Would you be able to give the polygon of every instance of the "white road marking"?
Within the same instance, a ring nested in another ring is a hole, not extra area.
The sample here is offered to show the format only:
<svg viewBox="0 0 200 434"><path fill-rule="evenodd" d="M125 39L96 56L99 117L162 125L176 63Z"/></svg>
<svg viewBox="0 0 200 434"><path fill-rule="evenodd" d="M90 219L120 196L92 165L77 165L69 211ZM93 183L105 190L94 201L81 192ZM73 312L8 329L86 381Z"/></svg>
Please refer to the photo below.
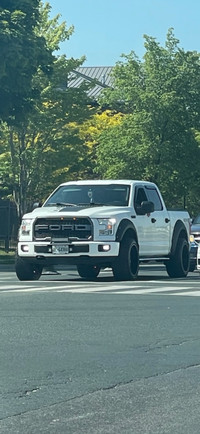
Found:
<svg viewBox="0 0 200 434"><path fill-rule="evenodd" d="M177 290L181 292L182 291L188 290L191 288L188 286L183 288L183 287L178 288L165 286L166 287L160 287L156 288L148 287L147 288L141 287L141 289L134 289L139 287L137 286L122 287L126 289L121 289L121 286L110 286L109 284L109 288L100 288L92 287L85 289L86 288L81 288L79 287L78 289L74 288L68 289L70 288L64 289L58 289L57 292L63 292L86 293L101 292L105 292L109 294L113 293L114 290L116 295L120 294L125 295L123 294L139 295L155 293L172 292ZM183 295L186 293L185 292L181 294L181 293L177 292L176 295ZM198 293L198 291L194 291L194 293ZM187 292L188 296L191 292Z"/></svg>
<svg viewBox="0 0 200 434"><path fill-rule="evenodd" d="M11 289L12 291L16 290L17 291L19 287L19 291L20 289L27 288L34 288L33 285L29 285L23 286L23 288L22 287L22 285L10 285L6 284L8 285L0 285L0 291Z"/></svg>
<svg viewBox="0 0 200 434"><path fill-rule="evenodd" d="M177 290L178 289L170 286L170 287L165 286L167 287L159 288L147 288L131 291L132 290L124 291L118 291L117 294L129 294L138 295L150 293L170 292L173 291ZM185 287L187 288L180 287L179 291L188 290L191 288L189 287ZM180 294L178 293L177 293L178 295Z"/></svg>
<svg viewBox="0 0 200 434"><path fill-rule="evenodd" d="M111 285L109 284L106 288L104 282L103 286L102 283L101 284L102 286L98 287L97 287L96 283L95 286L87 287L87 289L84 287L80 287L80 284L77 289L73 287L69 289L69 287L68 287L64 289L60 289L56 292L77 292L82 293L80 292L85 292L89 293L90 292L106 292L115 291L121 289L121 285L120 284L116 285ZM122 286L128 289L130 288L133 290L139 287L138 285L130 286L131 285L125 286L124 285ZM141 285L141 288L143 288L143 285Z"/></svg>
<svg viewBox="0 0 200 434"><path fill-rule="evenodd" d="M9 289L13 290L10 292L29 292L44 291L55 290L55 292L59 292L58 291L57 289L60 287L52 286L38 286L40 287L32 286L27 286L22 288L20 285L20 287L16 289L16 288L16 284L15 286L8 286L8 285L5 287L1 287L0 285L0 293L7 292L9 292ZM75 285L77 286L72 285L69 287L74 288L78 288L81 286ZM15 288L15 289L11 289L14 288Z"/></svg>
<svg viewBox="0 0 200 434"><path fill-rule="evenodd" d="M177 293L170 294L172 295L187 296L193 296L197 297L195 296L200 296L200 291L193 291L189 292Z"/></svg>
<svg viewBox="0 0 200 434"><path fill-rule="evenodd" d="M103 282L99 281L95 282L84 282L84 281L73 283L65 281L59 282L50 280L52 281L37 281L29 283L23 282L9 285L8 283L0 285L0 294L11 293L29 293L42 292L73 293L97 293L127 295L133 295L158 294L167 295L167 294L179 296L200 296L200 287L199 280L191 282L187 281L174 281L170 283L162 280L157 280L146 282L138 281L130 282ZM194 288L198 286L198 289Z"/></svg>

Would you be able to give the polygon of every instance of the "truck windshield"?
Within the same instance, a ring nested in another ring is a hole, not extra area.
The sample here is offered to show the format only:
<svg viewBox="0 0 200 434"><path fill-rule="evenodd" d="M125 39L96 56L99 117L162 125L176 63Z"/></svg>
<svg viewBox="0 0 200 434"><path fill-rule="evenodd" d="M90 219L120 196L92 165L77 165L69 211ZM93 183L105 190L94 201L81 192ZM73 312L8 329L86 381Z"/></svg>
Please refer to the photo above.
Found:
<svg viewBox="0 0 200 434"><path fill-rule="evenodd" d="M84 206L88 205L93 206L97 205L106 206L128 206L130 187L129 185L115 184L107 184L95 185L91 184L89 185L64 185L59 187L50 197L44 204L44 206L58 205L59 206L70 206L75 205Z"/></svg>

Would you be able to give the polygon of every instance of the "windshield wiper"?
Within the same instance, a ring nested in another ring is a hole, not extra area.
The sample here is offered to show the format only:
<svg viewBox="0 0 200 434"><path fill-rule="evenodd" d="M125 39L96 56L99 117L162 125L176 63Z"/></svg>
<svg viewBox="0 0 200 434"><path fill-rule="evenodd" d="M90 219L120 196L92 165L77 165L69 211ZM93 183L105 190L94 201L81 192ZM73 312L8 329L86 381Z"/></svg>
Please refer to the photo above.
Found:
<svg viewBox="0 0 200 434"><path fill-rule="evenodd" d="M105 206L105 204L103 203L94 202L90 202L89 205L90 206Z"/></svg>
<svg viewBox="0 0 200 434"><path fill-rule="evenodd" d="M105 204L103 203L92 202L88 203L78 203L78 204L62 202L57 202L55 203L49 203L44 206L46 206L50 207L51 206L67 206L71 207L76 206L74 207L83 206L87 207L96 206L105 206Z"/></svg>
<svg viewBox="0 0 200 434"><path fill-rule="evenodd" d="M72 203L58 202L54 203L49 203L45 205L48 206L73 206L77 207L79 205Z"/></svg>

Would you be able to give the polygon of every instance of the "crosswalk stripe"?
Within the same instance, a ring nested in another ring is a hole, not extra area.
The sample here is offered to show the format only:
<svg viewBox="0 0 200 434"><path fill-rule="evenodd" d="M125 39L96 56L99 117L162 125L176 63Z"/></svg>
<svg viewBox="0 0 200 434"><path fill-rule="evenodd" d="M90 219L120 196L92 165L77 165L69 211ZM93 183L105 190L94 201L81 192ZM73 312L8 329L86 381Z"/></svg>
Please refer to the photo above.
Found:
<svg viewBox="0 0 200 434"><path fill-rule="evenodd" d="M44 292L48 292L50 291L60 293L97 293L131 295L159 294L166 295L168 294L182 296L200 296L199 284L199 280L190 282L186 281L182 281L163 282L163 280L158 281L158 280L146 282L139 281L127 282L105 282L99 281L91 282L77 281L72 282L64 281L60 282L51 280L52 281L37 281L29 283L23 282L9 285L8 283L0 285L0 294L26 293Z"/></svg>
<svg viewBox="0 0 200 434"><path fill-rule="evenodd" d="M177 290L177 288L174 288L170 286L171 287L155 288L147 288L136 290L131 291L133 290L118 291L117 294L129 294L138 295L152 293L170 292ZM180 287L179 291L183 291L183 289L182 287ZM186 287L184 290L186 289L189 290L190 288L191 287ZM178 295L180 294L178 293L177 293Z"/></svg>
<svg viewBox="0 0 200 434"><path fill-rule="evenodd" d="M52 290L54 289L57 293L59 288L54 285L55 286L38 286L40 287L34 286L26 286L22 288L20 285L19 288L16 289L16 286L9 286L11 285L5 287L1 287L0 285L0 293L7 292L8 292L8 290L12 289L11 293L16 292L28 292L45 291ZM75 285L77 286L71 285L71 288L77 287L77 288L81 286L79 285Z"/></svg>
<svg viewBox="0 0 200 434"><path fill-rule="evenodd" d="M157 293L174 293L170 295L200 295L200 291L193 291L189 292L190 287L184 288L180 287L179 292L173 292L178 290L172 287L154 288L150 288L136 289L133 287L122 290L120 286L112 286L108 288L102 288L104 287L99 288L93 287L87 288L83 287L83 288L76 286L72 286L67 288L61 289L57 287L53 286L48 287L29 287L17 289L13 289L9 292L12 293L45 292L54 290L54 292L61 293L101 293L103 292L109 294L119 294L126 295L124 294L137 295L141 295ZM8 293L11 288L4 288L4 289L0 291L2 293Z"/></svg>
<svg viewBox="0 0 200 434"><path fill-rule="evenodd" d="M1 293L4 290L10 289L12 290L16 290L16 291L19 289L17 288L22 289L22 285L12 285L6 284L8 285L1 285L0 288ZM23 286L23 288L34 288L33 285L25 285L27 286Z"/></svg>
<svg viewBox="0 0 200 434"><path fill-rule="evenodd" d="M106 292L115 291L121 289L121 285L109 285L105 287L105 284L101 286L97 287L95 283L95 286L87 287L87 289L84 287L80 287L80 284L77 289L74 290L74 287L70 288L68 287L64 289L59 289L58 292L72 292L70 291L77 292L99 292ZM138 285L131 286L129 285L127 286L122 286L128 289L130 288L133 290L136 288L138 288ZM141 285L141 288L143 288L143 285Z"/></svg>
<svg viewBox="0 0 200 434"><path fill-rule="evenodd" d="M154 288L150 287L146 288L141 287L141 289L134 289L139 287L137 286L130 286L123 289L121 289L121 286L109 286L109 288L99 288L93 287L85 289L86 288L81 288L79 287L78 289L74 288L70 289L69 288L65 289L58 289L57 292L74 292L79 293L88 292L86 293L93 292L105 292L109 294L113 292L114 291L116 291L116 294L125 294L138 295L154 293L169 292L178 291L176 290L183 291L188 290L191 288L189 287L184 287L186 288L180 287L180 289L179 289L172 287L167 287L167 286L162 288L158 287L159 288ZM176 294L179 295L179 293Z"/></svg>
<svg viewBox="0 0 200 434"><path fill-rule="evenodd" d="M187 296L196 296L194 297L198 296L196 297L200 296L200 291L192 291L190 292L176 293L170 294L172 295Z"/></svg>

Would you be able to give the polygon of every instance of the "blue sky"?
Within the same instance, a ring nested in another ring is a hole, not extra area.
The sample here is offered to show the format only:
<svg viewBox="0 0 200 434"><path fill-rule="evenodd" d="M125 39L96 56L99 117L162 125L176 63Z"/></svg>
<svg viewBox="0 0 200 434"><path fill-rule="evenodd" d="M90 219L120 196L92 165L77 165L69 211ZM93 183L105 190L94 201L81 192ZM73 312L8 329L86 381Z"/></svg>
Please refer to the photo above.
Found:
<svg viewBox="0 0 200 434"><path fill-rule="evenodd" d="M83 66L112 66L121 59L121 53L129 54L132 49L141 60L144 53L144 40L143 35L146 34L155 38L163 46L165 43L167 31L170 27L174 27L174 35L180 42L180 47L186 51L188 50L200 52L200 0L99 0L48 0L52 8L51 14L54 16L58 13L62 14L59 22L66 21L68 27L73 24L75 29L73 34L70 39L61 45L61 53L65 53L69 57L79 58L84 55L87 59Z"/></svg>

